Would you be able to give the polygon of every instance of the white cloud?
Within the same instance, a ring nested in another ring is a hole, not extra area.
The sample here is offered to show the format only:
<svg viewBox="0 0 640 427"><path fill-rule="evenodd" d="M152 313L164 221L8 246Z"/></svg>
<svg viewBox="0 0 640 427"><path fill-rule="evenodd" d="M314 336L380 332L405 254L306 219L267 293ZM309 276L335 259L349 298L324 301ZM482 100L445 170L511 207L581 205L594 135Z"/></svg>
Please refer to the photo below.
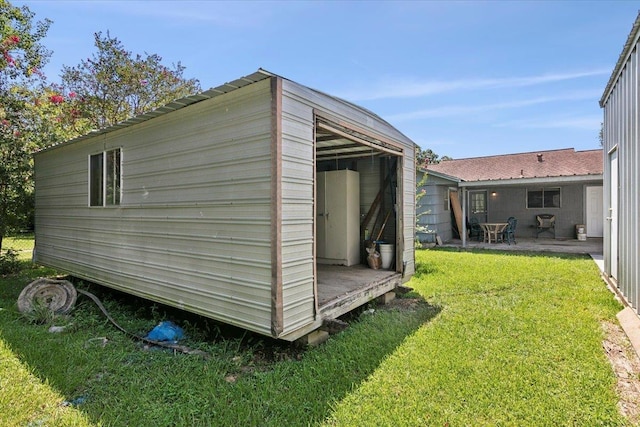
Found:
<svg viewBox="0 0 640 427"><path fill-rule="evenodd" d="M528 129L571 129L593 131L598 131L600 128L603 116L591 115L586 116L582 116L559 118L541 118L526 120L515 120L502 123L496 127L502 127Z"/></svg>
<svg viewBox="0 0 640 427"><path fill-rule="evenodd" d="M600 91L578 91L555 96L541 97L490 104L474 105L457 105L440 107L395 114L386 116L386 119L393 122L414 120L432 118L465 115L490 111L519 108L540 104L556 102L595 99L599 96Z"/></svg>
<svg viewBox="0 0 640 427"><path fill-rule="evenodd" d="M544 74L536 76L514 77L491 79L467 79L447 81L423 81L395 79L376 84L361 90L342 93L340 97L356 101L405 98L414 98L455 91L465 91L487 89L525 87L553 83L595 76L610 74L611 69L595 69L591 70L569 73Z"/></svg>

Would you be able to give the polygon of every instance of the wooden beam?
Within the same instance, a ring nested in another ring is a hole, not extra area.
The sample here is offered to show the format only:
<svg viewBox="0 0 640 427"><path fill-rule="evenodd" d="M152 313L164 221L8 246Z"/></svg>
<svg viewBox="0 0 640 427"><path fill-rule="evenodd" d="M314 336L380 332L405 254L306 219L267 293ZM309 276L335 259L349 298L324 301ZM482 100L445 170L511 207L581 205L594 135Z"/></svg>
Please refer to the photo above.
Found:
<svg viewBox="0 0 640 427"><path fill-rule="evenodd" d="M271 312L271 332L273 337L278 337L284 329L283 308L282 248L282 168L282 81L280 77L271 77L271 84L271 195Z"/></svg>
<svg viewBox="0 0 640 427"><path fill-rule="evenodd" d="M351 144L333 145L329 146L325 146L316 148L317 153L318 152L334 150L348 149L355 148L361 148L362 146L363 145L357 143L353 143Z"/></svg>
<svg viewBox="0 0 640 427"><path fill-rule="evenodd" d="M341 137L336 135L328 135L324 136L317 136L316 139L317 142L322 142L331 141L339 139L341 139Z"/></svg>
<svg viewBox="0 0 640 427"><path fill-rule="evenodd" d="M388 144L382 145L382 142L378 143L373 143L362 138L339 129L321 121L317 121L317 127L319 128L341 136L347 139L357 142L361 144L389 154L396 155L402 155L402 149L388 148L387 147Z"/></svg>
<svg viewBox="0 0 640 427"><path fill-rule="evenodd" d="M450 191L450 200L454 213L454 215L460 236L461 240L463 235L462 222L463 221L462 214L462 210L458 196L458 191Z"/></svg>
<svg viewBox="0 0 640 427"><path fill-rule="evenodd" d="M396 155L401 155L404 151L402 145L398 144L398 142L390 139L382 135L375 134L368 129L363 128L353 123L342 120L324 111L316 111L316 121L320 120L329 125L334 124L336 125L329 130L332 133L336 126L354 131L367 138L377 141L379 145L393 148Z"/></svg>

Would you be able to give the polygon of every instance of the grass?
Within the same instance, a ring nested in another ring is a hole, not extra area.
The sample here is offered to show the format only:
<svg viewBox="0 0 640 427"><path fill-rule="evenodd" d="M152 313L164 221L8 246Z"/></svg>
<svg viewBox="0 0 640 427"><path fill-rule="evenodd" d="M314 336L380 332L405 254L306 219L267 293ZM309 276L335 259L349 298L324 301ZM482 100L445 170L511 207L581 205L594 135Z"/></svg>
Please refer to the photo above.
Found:
<svg viewBox="0 0 640 427"><path fill-rule="evenodd" d="M16 251L19 255L19 258L23 260L31 260L32 252L34 248L34 235L26 233L27 234L23 234L15 236L4 236L2 244L2 250L3 252L9 249Z"/></svg>
<svg viewBox="0 0 640 427"><path fill-rule="evenodd" d="M55 274L49 270L27 266L19 273L0 280L0 425L208 426L405 425L626 425L616 409L615 378L601 348L603 321L613 321L620 308L602 283L592 260L577 257L433 250L416 252L418 271L409 284L416 290L408 296L422 300L415 308L366 311L349 319L350 327L319 347L302 352L189 315L94 287L115 319L131 332L144 333L160 320L171 318L185 327L189 339L183 343L211 353L210 359L145 349L110 326L92 302L80 297L72 314L53 323L71 325L61 334L47 333L48 326L30 323L18 314L14 304L22 287L35 277ZM60 405L64 401L81 403L68 406Z"/></svg>
<svg viewBox="0 0 640 427"><path fill-rule="evenodd" d="M413 425L624 425L616 410L615 379L601 347L603 336L601 321L615 321L615 314L620 308L599 278L593 261L576 257L539 256L469 252L422 251L417 253L419 267L411 285L430 302L443 308L439 316L419 329L397 349L359 389L342 400L332 415L336 425L388 425L398 418Z"/></svg>

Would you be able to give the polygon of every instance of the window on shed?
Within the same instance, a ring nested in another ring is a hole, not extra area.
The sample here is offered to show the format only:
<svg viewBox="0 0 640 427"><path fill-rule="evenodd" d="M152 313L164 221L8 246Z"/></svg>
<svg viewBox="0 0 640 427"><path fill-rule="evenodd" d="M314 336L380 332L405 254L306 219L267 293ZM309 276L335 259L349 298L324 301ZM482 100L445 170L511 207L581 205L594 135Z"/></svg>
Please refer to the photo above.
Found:
<svg viewBox="0 0 640 427"><path fill-rule="evenodd" d="M119 205L121 200L121 150L120 148L92 155L89 157L89 206L104 206Z"/></svg>
<svg viewBox="0 0 640 427"><path fill-rule="evenodd" d="M560 188L542 188L540 189L533 189L527 191L527 208L560 208L561 203L560 202L561 196Z"/></svg>

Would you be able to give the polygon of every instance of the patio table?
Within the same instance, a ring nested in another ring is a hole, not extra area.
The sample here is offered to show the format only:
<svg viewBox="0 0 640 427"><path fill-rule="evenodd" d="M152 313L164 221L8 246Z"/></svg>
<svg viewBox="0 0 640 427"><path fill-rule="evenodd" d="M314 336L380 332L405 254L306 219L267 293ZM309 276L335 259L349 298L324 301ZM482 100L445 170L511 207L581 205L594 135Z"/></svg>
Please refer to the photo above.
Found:
<svg viewBox="0 0 640 427"><path fill-rule="evenodd" d="M498 237L504 230L507 227L508 223L504 223L482 223L480 224L483 229L484 233L484 241L490 243L491 243L493 237L494 244L498 242Z"/></svg>

